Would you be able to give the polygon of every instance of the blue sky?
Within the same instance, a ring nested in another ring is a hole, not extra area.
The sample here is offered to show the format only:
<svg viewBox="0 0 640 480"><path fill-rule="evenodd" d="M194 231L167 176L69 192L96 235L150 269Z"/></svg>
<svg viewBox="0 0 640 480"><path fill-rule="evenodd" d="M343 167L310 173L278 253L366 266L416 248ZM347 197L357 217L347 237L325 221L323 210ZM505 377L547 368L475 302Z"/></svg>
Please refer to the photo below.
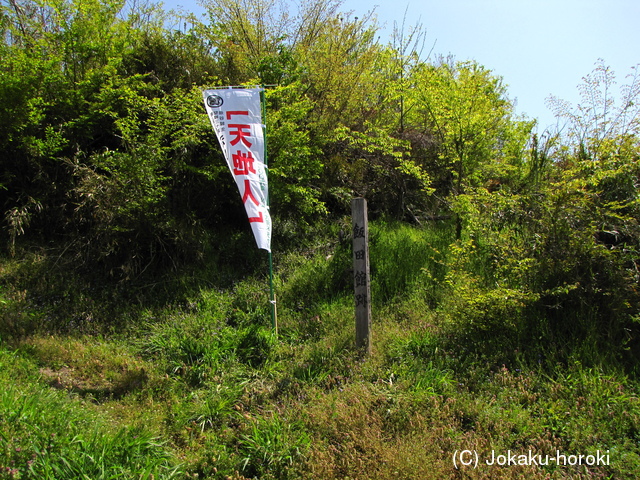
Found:
<svg viewBox="0 0 640 480"><path fill-rule="evenodd" d="M619 86L625 83L625 76L631 72L631 67L640 63L640 0L424 0L420 1L386 0L344 0L341 10L361 16L375 8L378 22L382 27L380 33L381 41L388 42L395 22L401 24L407 11L406 25L410 26L420 22L426 31L426 53L433 47L433 54L452 55L459 60L473 59L503 78L509 97L517 101L516 112L539 120L540 129L555 123L552 113L545 104L545 99L551 95L576 103L579 99L577 87L583 77L592 71L597 60L601 58L615 71ZM202 11L195 0L166 0L166 9L182 6L186 11L197 13Z"/></svg>
<svg viewBox="0 0 640 480"><path fill-rule="evenodd" d="M517 100L517 112L539 120L541 129L556 122L544 101L550 94L573 103L579 102L577 86L585 75L591 73L597 60L601 57L616 73L618 87L625 83L625 76L631 72L631 67L640 63L640 0L424 0L417 2L388 1L378 0L376 9L379 23L385 23L390 33L394 22L401 23L407 9L407 24L414 24L418 20L426 28L428 46L435 44L433 53L446 55L450 53L460 60L473 59L503 78L508 87L508 97ZM360 0L345 0L343 7L356 13L369 11L373 3Z"/></svg>

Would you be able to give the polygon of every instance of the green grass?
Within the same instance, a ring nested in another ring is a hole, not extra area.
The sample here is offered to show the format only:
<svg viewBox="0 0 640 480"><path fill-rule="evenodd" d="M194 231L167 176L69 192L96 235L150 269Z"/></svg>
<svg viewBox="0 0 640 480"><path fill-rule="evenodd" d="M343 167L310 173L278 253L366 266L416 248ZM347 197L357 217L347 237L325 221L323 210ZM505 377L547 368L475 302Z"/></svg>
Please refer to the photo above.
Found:
<svg viewBox="0 0 640 480"><path fill-rule="evenodd" d="M162 478L283 479L604 478L636 478L640 472L640 381L621 364L581 361L584 351L553 365L517 351L501 351L514 345L500 336L470 338L471 333L491 335L492 322L501 327L499 314L519 315L518 297L498 297L499 290L476 289L471 273L445 281L460 269L446 243L447 231L378 224L373 229L376 279L372 354L364 360L354 348L353 303L343 277L349 275L344 244L335 243L304 254L289 253L285 265L277 265L280 336L271 334L264 275L240 279L230 288L199 287L178 302L150 305L132 304L126 319L114 319L122 329L94 334L50 331L38 322L22 332L20 322L47 317L49 305L36 303L9 269L2 274L0 369L0 479L158 479ZM455 451L474 450L483 458L494 452L589 454L608 450L611 464L594 466L481 466L458 471L451 460ZM114 309L77 292L73 311L125 311L123 304ZM535 350L551 356L550 348L538 343ZM478 348L485 340L495 351ZM510 318L501 323L517 328ZM477 330L456 331L460 326Z"/></svg>
<svg viewBox="0 0 640 480"><path fill-rule="evenodd" d="M184 472L164 442L147 429L113 424L102 417L99 411L78 398L41 384L35 375L17 381L8 375L24 361L3 349L0 353L0 370L4 371L0 399L0 478L67 479L161 478L165 479L180 478Z"/></svg>

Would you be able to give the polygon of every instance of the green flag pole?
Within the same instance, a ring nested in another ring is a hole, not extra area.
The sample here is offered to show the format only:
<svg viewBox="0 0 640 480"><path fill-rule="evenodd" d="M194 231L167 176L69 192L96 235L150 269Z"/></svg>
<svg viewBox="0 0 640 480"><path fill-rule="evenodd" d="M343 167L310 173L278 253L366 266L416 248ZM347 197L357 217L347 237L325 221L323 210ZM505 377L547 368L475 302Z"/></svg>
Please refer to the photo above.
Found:
<svg viewBox="0 0 640 480"><path fill-rule="evenodd" d="M277 335L278 330L277 321L277 315L275 294L274 287L272 253L270 248L268 254L269 272L270 294L271 314L273 331ZM267 146L266 119L266 106L264 90L264 86L263 84L260 95L263 125L264 149L264 163L266 168L267 178L267 182L269 176ZM270 202L268 188L266 201L268 210L273 221L270 210Z"/></svg>

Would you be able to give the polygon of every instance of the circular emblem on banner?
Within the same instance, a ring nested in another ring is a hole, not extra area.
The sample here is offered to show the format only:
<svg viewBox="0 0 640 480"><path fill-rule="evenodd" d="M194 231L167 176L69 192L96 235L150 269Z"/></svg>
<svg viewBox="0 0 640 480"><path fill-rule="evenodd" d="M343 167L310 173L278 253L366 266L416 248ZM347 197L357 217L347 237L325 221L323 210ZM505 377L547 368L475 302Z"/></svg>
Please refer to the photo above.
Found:
<svg viewBox="0 0 640 480"><path fill-rule="evenodd" d="M209 95L207 98L207 105L212 108L216 108L222 106L223 104L223 98L216 94L212 94L214 95Z"/></svg>

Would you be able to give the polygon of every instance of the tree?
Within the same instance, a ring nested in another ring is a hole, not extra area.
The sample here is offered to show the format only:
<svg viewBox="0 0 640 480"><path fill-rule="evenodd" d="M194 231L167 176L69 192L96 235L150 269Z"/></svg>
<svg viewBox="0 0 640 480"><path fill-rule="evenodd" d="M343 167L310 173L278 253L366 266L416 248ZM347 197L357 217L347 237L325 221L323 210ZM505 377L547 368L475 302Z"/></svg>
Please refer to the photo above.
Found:
<svg viewBox="0 0 640 480"><path fill-rule="evenodd" d="M254 81L265 83L281 79L269 75L269 67L295 67L295 63L301 58L293 54L316 44L319 38L326 30L327 24L337 17L340 0L315 0L298 4L296 11L291 11L291 4L283 0L206 0L205 5L209 13L210 21L208 26L200 25L199 32L208 37L214 49L222 71L221 80L228 84L238 84Z"/></svg>
<svg viewBox="0 0 640 480"><path fill-rule="evenodd" d="M303 95L304 85L297 81L290 84L267 89L266 96L268 105L267 114L270 187L273 210L279 221L296 223L299 228L308 226L312 221L327 213L326 207L320 198L319 180L323 171L321 151L318 145L313 142L308 114L313 108L313 103Z"/></svg>
<svg viewBox="0 0 640 480"><path fill-rule="evenodd" d="M554 96L548 97L547 102L557 118L566 122L559 133L564 133L570 143L581 149L584 155L594 160L598 159L601 155L601 150L606 142L616 138L621 139L638 134L640 127L640 73L638 69L640 65L632 67L632 72L626 77L630 82L620 87L619 104L616 99L613 89L616 83L615 72L600 59L596 63L595 69L583 78L583 83L578 86L581 102L575 106Z"/></svg>
<svg viewBox="0 0 640 480"><path fill-rule="evenodd" d="M579 91L587 104L574 109L556 102L558 110L567 120L568 133L561 137L546 132L542 138L532 137L530 155L520 169L529 188L490 190L482 187L470 188L452 202L454 210L461 220L465 230L454 246L450 274L453 301L450 307L463 322L470 338L500 338L502 343L538 361L563 362L572 357L594 363L593 359L620 362L634 369L640 352L637 313L640 303L639 289L640 237L638 190L640 175L640 145L632 111L626 113L616 107L611 91L613 72L599 64L594 75L587 76ZM635 80L633 76L632 85L624 88L624 104L630 109ZM545 346L553 345L553 357L545 359L545 348L535 349L541 339ZM487 349L484 341L475 348Z"/></svg>
<svg viewBox="0 0 640 480"><path fill-rule="evenodd" d="M426 40L426 32L418 19L414 26L407 31L405 25L408 10L407 6L401 26L394 22L390 52L392 53L392 58L389 64L392 70L387 78L390 86L396 90L395 99L399 105L399 128L400 132L404 132L405 126L405 114L406 110L410 110L414 105L407 107L405 105L405 98L407 90L415 86L414 81L414 72L420 64L424 63L422 56Z"/></svg>
<svg viewBox="0 0 640 480"><path fill-rule="evenodd" d="M304 73L301 78L308 86L307 96L315 103L314 119L321 135L331 132L336 125L344 125L350 127L361 125L375 116L380 107L375 86L379 74L375 69L380 49L375 36L377 28L369 14L363 18L339 15L328 18L312 44L301 45L296 54Z"/></svg>
<svg viewBox="0 0 640 480"><path fill-rule="evenodd" d="M13 2L2 10L9 26L2 45L0 92L0 157L3 189L0 194L8 240L13 250L18 236L23 234L64 243L64 251L78 260L77 265L101 265L118 278L131 278L153 264L177 265L177 261L201 250L195 247L198 225L216 216L193 200L198 191L212 191L207 182L217 174L213 162L202 164L215 154L208 146L213 135L202 112L199 90L194 94L193 81L208 81L213 61L195 60L207 48L193 35L164 33L153 16L141 21L148 12L132 11L130 16L122 19L118 2L48 0L44 2Z"/></svg>
<svg viewBox="0 0 640 480"><path fill-rule="evenodd" d="M437 138L439 146L438 160L445 165L448 185L446 193L456 195L464 193L467 187L481 185L485 178L480 167L493 161L500 156L500 151L506 139L511 119L512 105L506 97L506 91L501 79L475 62L442 62L438 65L425 65L415 74L418 86L415 90L417 107L410 121L415 125L421 125L421 129L433 132Z"/></svg>

